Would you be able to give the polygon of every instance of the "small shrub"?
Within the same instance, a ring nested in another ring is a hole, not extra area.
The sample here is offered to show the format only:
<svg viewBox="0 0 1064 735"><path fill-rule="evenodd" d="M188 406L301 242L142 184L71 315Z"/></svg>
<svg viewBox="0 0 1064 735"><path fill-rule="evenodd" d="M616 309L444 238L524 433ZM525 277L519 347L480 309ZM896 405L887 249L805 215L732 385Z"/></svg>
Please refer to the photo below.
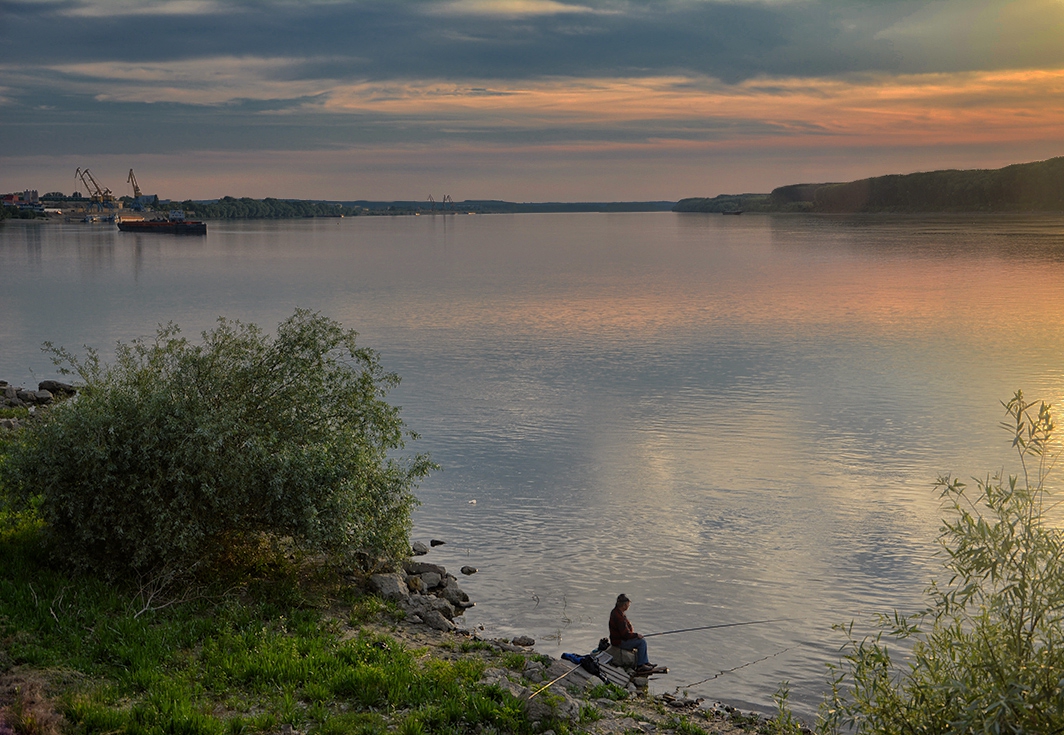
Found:
<svg viewBox="0 0 1064 735"><path fill-rule="evenodd" d="M793 714L790 710L788 703L790 691L788 681L780 684L773 698L777 708L777 712L774 717L767 721L763 730L769 735L798 735L802 730L802 723Z"/></svg>
<svg viewBox="0 0 1064 735"><path fill-rule="evenodd" d="M964 483L946 475L936 482L949 511L939 538L950 580L944 584L932 583L927 592L929 607L925 612L908 616L897 613L880 616L878 634L860 639L853 635L852 624L844 629L849 639L843 660L835 669L832 696L821 709L821 731L887 734L959 732L1014 733L1064 732L1064 531L1047 523L1048 495L1046 481L1052 462L1048 454L1053 438L1054 426L1049 405L1028 403L1020 391L1005 405L1009 431L1022 469L1017 477L997 475L977 480L974 494ZM910 641L912 650L904 664L896 663L885 638Z"/></svg>
<svg viewBox="0 0 1064 735"><path fill-rule="evenodd" d="M41 492L41 513L56 551L72 567L93 569L114 577L168 568L186 568L221 555L233 544L258 536L289 541L303 550L341 555L360 549L391 558L406 553L414 486L434 467L425 455L401 458L394 455L412 436L385 397L400 378L384 371L375 352L356 345L356 333L318 314L299 309L269 337L256 326L223 319L194 346L173 324L159 329L154 339L118 345L114 365L103 365L94 350L81 360L64 349L47 346L64 372L75 372L84 383L76 399L53 406L45 420L29 424L12 445L0 484L25 505Z"/></svg>

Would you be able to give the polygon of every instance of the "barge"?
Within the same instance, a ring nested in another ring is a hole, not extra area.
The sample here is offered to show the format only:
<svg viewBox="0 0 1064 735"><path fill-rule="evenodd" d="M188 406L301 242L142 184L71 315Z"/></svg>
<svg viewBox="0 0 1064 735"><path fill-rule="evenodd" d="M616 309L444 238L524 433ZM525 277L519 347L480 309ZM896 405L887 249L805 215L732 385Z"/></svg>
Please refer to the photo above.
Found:
<svg viewBox="0 0 1064 735"><path fill-rule="evenodd" d="M183 212L171 212L166 219L140 220L117 220L118 230L125 232L170 234L179 235L207 235L207 224L201 221L185 220Z"/></svg>

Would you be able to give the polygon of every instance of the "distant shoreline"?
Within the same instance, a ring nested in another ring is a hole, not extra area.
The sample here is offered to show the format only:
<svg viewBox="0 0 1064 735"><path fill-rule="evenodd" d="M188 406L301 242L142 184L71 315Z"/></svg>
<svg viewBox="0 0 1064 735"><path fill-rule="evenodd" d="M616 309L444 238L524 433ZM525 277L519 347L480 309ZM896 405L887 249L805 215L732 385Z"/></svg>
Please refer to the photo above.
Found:
<svg viewBox="0 0 1064 735"><path fill-rule="evenodd" d="M946 170L874 177L843 183L803 183L778 187L769 193L727 194L709 198L686 198L677 203L673 211L684 212L719 213L755 212L764 213L867 214L974 214L979 213L1064 214L1064 156L1037 162L1015 164L998 169Z"/></svg>

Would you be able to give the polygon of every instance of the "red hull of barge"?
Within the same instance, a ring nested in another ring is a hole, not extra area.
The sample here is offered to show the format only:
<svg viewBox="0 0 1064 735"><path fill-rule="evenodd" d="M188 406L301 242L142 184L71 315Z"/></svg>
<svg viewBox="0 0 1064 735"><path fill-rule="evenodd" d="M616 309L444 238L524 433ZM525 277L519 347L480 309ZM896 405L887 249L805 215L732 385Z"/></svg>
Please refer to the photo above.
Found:
<svg viewBox="0 0 1064 735"><path fill-rule="evenodd" d="M183 235L206 235L207 228L206 223L197 221L142 220L143 221L126 221L117 223L119 230L124 232L153 233Z"/></svg>

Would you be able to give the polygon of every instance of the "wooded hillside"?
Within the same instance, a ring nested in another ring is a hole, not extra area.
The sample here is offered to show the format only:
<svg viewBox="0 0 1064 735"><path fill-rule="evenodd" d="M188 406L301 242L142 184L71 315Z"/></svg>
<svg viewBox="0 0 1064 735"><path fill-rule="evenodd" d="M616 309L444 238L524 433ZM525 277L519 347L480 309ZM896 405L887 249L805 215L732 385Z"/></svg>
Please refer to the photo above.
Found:
<svg viewBox="0 0 1064 735"><path fill-rule="evenodd" d="M1011 165L1000 169L947 170L875 177L844 183L796 184L780 187L767 194L722 195L714 198L690 198L679 201L673 211L716 212L738 209L754 212L879 213L970 212L1064 212L1064 156L1043 161Z"/></svg>

